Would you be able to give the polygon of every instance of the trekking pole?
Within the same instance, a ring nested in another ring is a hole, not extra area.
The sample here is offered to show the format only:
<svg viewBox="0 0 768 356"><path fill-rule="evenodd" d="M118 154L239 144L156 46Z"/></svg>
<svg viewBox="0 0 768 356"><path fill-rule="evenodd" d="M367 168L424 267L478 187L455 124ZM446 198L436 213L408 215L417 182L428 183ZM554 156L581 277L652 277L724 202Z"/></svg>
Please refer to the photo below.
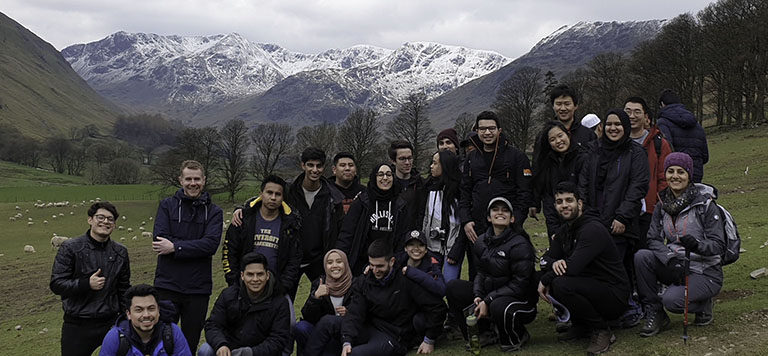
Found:
<svg viewBox="0 0 768 356"><path fill-rule="evenodd" d="M690 252L686 248L685 256L686 258L684 262L685 277L684 304L684 320L683 337L684 345L687 346L688 334L688 324L689 302L689 278L690 270L689 272L690 262Z"/></svg>

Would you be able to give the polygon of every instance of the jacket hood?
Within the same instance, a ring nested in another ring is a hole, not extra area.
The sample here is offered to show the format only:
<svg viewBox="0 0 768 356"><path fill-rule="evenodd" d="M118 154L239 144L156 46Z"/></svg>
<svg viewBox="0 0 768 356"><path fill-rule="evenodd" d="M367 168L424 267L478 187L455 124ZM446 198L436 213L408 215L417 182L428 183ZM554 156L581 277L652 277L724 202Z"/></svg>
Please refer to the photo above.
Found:
<svg viewBox="0 0 768 356"><path fill-rule="evenodd" d="M248 203L248 208L250 209L260 207L262 200L261 196L260 196ZM291 215L292 211L291 207L284 201L281 204L283 212L286 215Z"/></svg>
<svg viewBox="0 0 768 356"><path fill-rule="evenodd" d="M206 191L202 192L201 195L195 198L189 197L184 194L183 188L179 188L174 195L176 198L182 201L191 201L193 205L197 206L200 205L210 205L211 201L209 193Z"/></svg>
<svg viewBox="0 0 768 356"><path fill-rule="evenodd" d="M677 125L683 128L690 128L696 126L698 123L695 116L681 104L671 104L666 106L660 110L659 116L666 118Z"/></svg>

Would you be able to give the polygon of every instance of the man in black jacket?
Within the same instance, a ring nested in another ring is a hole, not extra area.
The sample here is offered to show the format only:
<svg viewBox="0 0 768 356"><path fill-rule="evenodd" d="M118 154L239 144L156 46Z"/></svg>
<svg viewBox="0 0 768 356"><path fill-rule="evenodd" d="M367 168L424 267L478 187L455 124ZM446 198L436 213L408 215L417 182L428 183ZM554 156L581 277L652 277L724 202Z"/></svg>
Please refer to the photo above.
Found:
<svg viewBox="0 0 768 356"><path fill-rule="evenodd" d="M62 356L79 355L90 355L98 347L120 313L127 309L122 296L130 286L130 270L128 252L124 246L111 240L110 236L119 215L114 205L108 202L96 202L87 211L90 228L84 235L64 242L58 251L53 265L50 285L50 289L62 298L64 313L61 338L61 352Z"/></svg>
<svg viewBox="0 0 768 356"><path fill-rule="evenodd" d="M541 298L549 302L552 297L570 310L572 325L569 330L559 335L560 340L566 341L591 335L591 342L587 349L589 354L599 354L607 351L616 338L609 328L608 321L620 317L626 309L630 291L627 275L610 233L597 217L582 211L584 205L574 184L570 182L562 182L555 187L555 204L559 215L565 223L554 239L550 249L542 258L541 265L546 272L542 275L538 288Z"/></svg>
<svg viewBox="0 0 768 356"><path fill-rule="evenodd" d="M421 199L424 186L424 180L413 166L414 162L414 149L410 142L400 140L391 142L388 152L391 162L395 167L395 178L401 188L400 196L406 203L406 210L404 216L408 221L405 224L408 231L412 230L421 229L424 215L423 202Z"/></svg>
<svg viewBox="0 0 768 356"><path fill-rule="evenodd" d="M206 343L200 349L198 355L205 356L221 355L244 356L279 356L289 343L290 319L289 303L286 299L269 267L267 257L259 253L253 252L243 256L240 275L240 281L224 290L217 299L205 326Z"/></svg>
<svg viewBox="0 0 768 356"><path fill-rule="evenodd" d="M595 140L597 136L594 131L582 125L580 119L576 120L575 113L578 108L579 98L575 89L563 84L553 88L549 95L552 106L558 120L563 123L568 131L572 145L579 145L583 146L589 142Z"/></svg>
<svg viewBox="0 0 768 356"><path fill-rule="evenodd" d="M335 178L333 182L335 186L343 195L342 205L344 210L344 215L348 212L351 205L357 195L365 189L364 185L360 184L357 172L358 167L354 156L348 152L339 152L334 157L332 171Z"/></svg>
<svg viewBox="0 0 768 356"><path fill-rule="evenodd" d="M395 261L391 247L385 240L375 240L368 248L370 269L365 277L353 286L355 296L347 309L347 314L342 321L341 331L343 344L342 355L404 355L409 348L414 334L413 317L418 312L424 313L424 328L426 335L419 346L418 353L431 353L434 349L434 341L439 337L447 310L442 300L430 296L429 293L393 268Z"/></svg>
<svg viewBox="0 0 768 356"><path fill-rule="evenodd" d="M310 281L317 279L324 271L322 259L326 252L335 246L337 236L339 232L344 214L342 202L344 196L323 175L326 156L324 151L314 147L309 147L302 152L300 159L303 172L293 182L289 188L285 198L289 206L297 211L301 219L301 241L302 251L301 272L305 274ZM296 288L287 291L294 299L296 292Z"/></svg>

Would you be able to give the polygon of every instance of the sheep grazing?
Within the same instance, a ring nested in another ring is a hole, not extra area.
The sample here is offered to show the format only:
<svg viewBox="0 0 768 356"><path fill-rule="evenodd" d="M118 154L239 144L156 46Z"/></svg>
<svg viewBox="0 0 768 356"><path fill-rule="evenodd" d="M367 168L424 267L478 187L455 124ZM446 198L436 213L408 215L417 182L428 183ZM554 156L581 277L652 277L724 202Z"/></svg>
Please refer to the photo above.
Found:
<svg viewBox="0 0 768 356"><path fill-rule="evenodd" d="M127 227L127 232L133 232L133 229L129 227L128 229Z"/></svg>
<svg viewBox="0 0 768 356"><path fill-rule="evenodd" d="M142 227L144 225L146 225L146 221L142 221L141 223Z"/></svg>
<svg viewBox="0 0 768 356"><path fill-rule="evenodd" d="M58 250L60 246L64 243L64 241L68 240L70 238L63 236L58 236L54 234L54 235L51 239L52 250Z"/></svg>
<svg viewBox="0 0 768 356"><path fill-rule="evenodd" d="M16 221L16 217L12 217L14 216L10 217L9 216L9 221Z"/></svg>
<svg viewBox="0 0 768 356"><path fill-rule="evenodd" d="M61 216L64 216L64 213L60 213L57 215Z"/></svg>
<svg viewBox="0 0 768 356"><path fill-rule="evenodd" d="M28 221L32 222L30 221L34 220L32 218L28 218Z"/></svg>
<svg viewBox="0 0 768 356"><path fill-rule="evenodd" d="M21 210L21 209L17 204L15 207L15 210Z"/></svg>
<svg viewBox="0 0 768 356"><path fill-rule="evenodd" d="M134 236L130 239L134 240L137 240L137 236Z"/></svg>
<svg viewBox="0 0 768 356"><path fill-rule="evenodd" d="M54 214L53 216L52 214L52 219L57 219L58 216Z"/></svg>
<svg viewBox="0 0 768 356"><path fill-rule="evenodd" d="M149 219L151 222L153 219L153 217L150 216Z"/></svg>
<svg viewBox="0 0 768 356"><path fill-rule="evenodd" d="M126 228L122 225L120 225L116 228L119 230L123 230Z"/></svg>
<svg viewBox="0 0 768 356"><path fill-rule="evenodd" d="M71 210L70 215L74 215L74 212L72 211Z"/></svg>
<svg viewBox="0 0 768 356"><path fill-rule="evenodd" d="M146 229L142 226L141 225L138 229L141 231L144 231Z"/></svg>
<svg viewBox="0 0 768 356"><path fill-rule="evenodd" d="M143 238L152 238L153 236L152 232L147 231L143 231L145 232L141 232L143 233L141 234Z"/></svg>
<svg viewBox="0 0 768 356"><path fill-rule="evenodd" d="M124 214L122 217L123 220L126 220L127 218Z"/></svg>
<svg viewBox="0 0 768 356"><path fill-rule="evenodd" d="M24 252L27 253L34 253L36 252L34 247L31 245L25 245L24 248Z"/></svg>
<svg viewBox="0 0 768 356"><path fill-rule="evenodd" d="M43 224L48 224L48 222L49 221L45 220L44 219Z"/></svg>
<svg viewBox="0 0 768 356"><path fill-rule="evenodd" d="M30 221L26 223L28 224L26 225L30 226L34 225L34 222Z"/></svg>

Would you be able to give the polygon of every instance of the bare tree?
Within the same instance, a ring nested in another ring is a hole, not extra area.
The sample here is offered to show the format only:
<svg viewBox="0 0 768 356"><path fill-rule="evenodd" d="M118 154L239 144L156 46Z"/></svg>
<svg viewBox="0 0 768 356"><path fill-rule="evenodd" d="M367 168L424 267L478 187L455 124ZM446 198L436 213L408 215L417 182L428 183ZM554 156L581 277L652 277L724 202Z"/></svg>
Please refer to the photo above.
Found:
<svg viewBox="0 0 768 356"><path fill-rule="evenodd" d="M314 147L322 149L328 155L333 154L336 150L337 142L336 138L337 134L337 130L336 126L330 123L324 122L313 126L305 126L298 130L296 134L296 147L295 152L299 153L309 147Z"/></svg>
<svg viewBox="0 0 768 356"><path fill-rule="evenodd" d="M540 68L522 67L515 72L511 77L503 82L497 93L496 101L492 106L497 112L502 122L503 131L509 140L520 150L524 152L527 148L535 129L534 114L536 110L544 101L543 91L544 87L542 81L543 77Z"/></svg>
<svg viewBox="0 0 768 356"><path fill-rule="evenodd" d="M475 121L475 117L471 113L467 112L462 112L457 118L455 122L454 127L460 140L466 139L470 132L474 131Z"/></svg>
<svg viewBox="0 0 768 356"><path fill-rule="evenodd" d="M233 203L236 192L242 188L242 184L246 177L247 165L247 161L246 152L250 144L248 136L248 129L243 120L230 120L225 124L220 133L221 139L220 144L220 153L222 157L223 182L225 190L229 192L229 198Z"/></svg>
<svg viewBox="0 0 768 356"><path fill-rule="evenodd" d="M627 89L626 70L625 60L621 54L613 52L607 52L595 56L587 65L587 80L582 105L591 112L596 112L600 115L611 109L623 106L623 100L629 96Z"/></svg>
<svg viewBox="0 0 768 356"><path fill-rule="evenodd" d="M429 155L429 150L434 147L434 142L435 134L428 116L428 108L426 95L423 93L410 93L402 105L398 116L387 125L386 132L390 141L399 139L407 141L414 147L413 157L414 161L414 167L420 168L425 166Z"/></svg>
<svg viewBox="0 0 768 356"><path fill-rule="evenodd" d="M288 124L269 123L267 124L261 124L251 130L251 138L255 153L253 156L252 162L255 176L262 179L274 172L276 166L280 160L288 151L291 147L294 141L291 128Z"/></svg>
<svg viewBox="0 0 768 356"><path fill-rule="evenodd" d="M62 137L53 137L47 139L45 143L45 150L52 168L56 173L64 173L68 157L73 149L71 142Z"/></svg>
<svg viewBox="0 0 768 356"><path fill-rule="evenodd" d="M358 108L352 112L340 126L338 132L338 147L340 151L344 151L352 153L355 157L357 161L358 174L365 172L373 166L378 146L380 145L380 137L379 130L381 125L378 114L374 111L369 109Z"/></svg>

